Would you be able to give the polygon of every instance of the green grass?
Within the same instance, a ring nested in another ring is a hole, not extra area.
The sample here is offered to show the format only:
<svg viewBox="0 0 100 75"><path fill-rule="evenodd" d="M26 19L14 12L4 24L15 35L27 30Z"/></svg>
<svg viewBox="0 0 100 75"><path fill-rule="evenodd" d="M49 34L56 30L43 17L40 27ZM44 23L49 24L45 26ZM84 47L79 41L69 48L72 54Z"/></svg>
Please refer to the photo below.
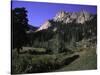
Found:
<svg viewBox="0 0 100 75"><path fill-rule="evenodd" d="M75 55L69 56L70 54L69 55L65 53L53 54L44 54L38 55L40 54L36 55L27 53L19 54L17 54L16 50L13 51L13 55L12 58L13 56L12 61L12 66L13 70L12 68L12 73L17 73L15 74L24 73L35 73L46 72L50 72L60 68L65 65L66 60L65 62L65 60L70 57L74 56Z"/></svg>
<svg viewBox="0 0 100 75"><path fill-rule="evenodd" d="M28 53L30 52L19 54L15 51L17 50L13 50L12 57L12 73L16 74L23 73L21 74L26 73L36 73L47 72L62 71L66 71L81 70L86 70L95 69L97 68L96 49L97 48L82 48L81 46L80 50L77 51L76 49L77 52L70 54L72 53L65 53L67 52L55 54L38 54L36 55ZM40 49L39 47L38 49ZM42 52L42 49L41 50Z"/></svg>
<svg viewBox="0 0 100 75"><path fill-rule="evenodd" d="M97 60L96 49L94 48L87 48L83 50L78 54L80 54L80 58L76 59L75 61L68 65L63 67L64 68L62 68L58 70L55 71L69 71L82 70L88 70L97 69Z"/></svg>

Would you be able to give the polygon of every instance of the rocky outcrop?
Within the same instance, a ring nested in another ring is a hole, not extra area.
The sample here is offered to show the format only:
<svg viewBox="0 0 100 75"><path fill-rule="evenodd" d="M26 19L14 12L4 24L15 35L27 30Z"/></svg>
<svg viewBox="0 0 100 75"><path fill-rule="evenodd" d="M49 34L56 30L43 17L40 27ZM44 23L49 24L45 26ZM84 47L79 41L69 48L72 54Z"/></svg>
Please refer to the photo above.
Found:
<svg viewBox="0 0 100 75"><path fill-rule="evenodd" d="M41 25L39 29L35 30L38 31L45 29L48 29L51 25L52 24L48 21L47 21L42 25Z"/></svg>
<svg viewBox="0 0 100 75"><path fill-rule="evenodd" d="M69 12L61 11L57 13L55 17L54 16L52 20L55 22L61 22L66 24L70 23L74 23L83 24L87 21L91 21L89 20L93 19L93 15L85 11L75 12ZM44 24L40 26L41 27L36 30L37 31L38 31L42 30L47 29L53 25L51 23L48 19L45 23L44 21Z"/></svg>
<svg viewBox="0 0 100 75"><path fill-rule="evenodd" d="M87 21L91 20L93 17L91 14L85 11L77 12L69 12L61 11L56 14L56 15L53 19L53 20L58 22L59 21L67 24L68 23L74 22L77 23L81 23L82 24L86 22Z"/></svg>

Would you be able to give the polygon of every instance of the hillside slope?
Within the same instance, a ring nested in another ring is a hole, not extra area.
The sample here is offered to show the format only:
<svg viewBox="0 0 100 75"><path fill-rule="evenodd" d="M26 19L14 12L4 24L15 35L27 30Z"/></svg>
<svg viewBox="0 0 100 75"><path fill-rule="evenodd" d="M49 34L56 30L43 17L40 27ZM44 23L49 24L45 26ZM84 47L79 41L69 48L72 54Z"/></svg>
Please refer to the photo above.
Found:
<svg viewBox="0 0 100 75"><path fill-rule="evenodd" d="M80 70L90 70L98 68L96 67L97 65L96 66L97 61L96 52L95 48L88 48L86 49L82 50L84 51L79 52L80 57L70 64L56 71L67 71Z"/></svg>

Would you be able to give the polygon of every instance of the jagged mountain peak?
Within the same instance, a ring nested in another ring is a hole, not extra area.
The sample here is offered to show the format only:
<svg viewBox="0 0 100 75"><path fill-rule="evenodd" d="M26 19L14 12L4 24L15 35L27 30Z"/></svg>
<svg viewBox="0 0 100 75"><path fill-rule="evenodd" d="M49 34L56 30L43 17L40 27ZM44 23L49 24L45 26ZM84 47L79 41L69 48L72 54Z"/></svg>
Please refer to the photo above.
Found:
<svg viewBox="0 0 100 75"><path fill-rule="evenodd" d="M63 11L59 11L53 19L55 21L61 21L65 19L66 19L67 16L68 18L70 13Z"/></svg>
<svg viewBox="0 0 100 75"><path fill-rule="evenodd" d="M92 19L91 14L84 10L83 10L79 12L68 12L62 11L58 12L54 18L53 19L53 20L58 22L59 21L63 21L61 22L68 24L66 23L70 23L74 21L74 22L83 24L84 23L87 21Z"/></svg>
<svg viewBox="0 0 100 75"><path fill-rule="evenodd" d="M88 12L84 10L83 10L79 12L69 12L61 10L61 11L58 12L55 16L55 18L54 16L52 20L55 22L62 22L67 24L68 23L81 23L82 24L86 22L86 21L90 21L93 17L93 15ZM43 25L42 24L38 30L37 28L37 31L44 30L42 29L47 29L51 26L51 22L48 20L46 21L45 21Z"/></svg>
<svg viewBox="0 0 100 75"><path fill-rule="evenodd" d="M66 12L62 10L60 11L55 15L59 17L61 16L62 18L65 14L66 15L67 12Z"/></svg>

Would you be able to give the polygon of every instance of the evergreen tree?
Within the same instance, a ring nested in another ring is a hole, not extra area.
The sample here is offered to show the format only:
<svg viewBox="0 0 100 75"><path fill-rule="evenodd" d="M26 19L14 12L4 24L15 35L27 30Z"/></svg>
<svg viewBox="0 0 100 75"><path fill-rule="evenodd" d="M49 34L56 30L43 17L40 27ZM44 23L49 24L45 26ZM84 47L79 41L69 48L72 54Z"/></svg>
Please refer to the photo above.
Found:
<svg viewBox="0 0 100 75"><path fill-rule="evenodd" d="M25 8L16 8L12 10L12 46L13 50L15 48L17 48L18 54L20 49L20 48L27 43L27 37L26 32L28 28L27 25L28 25L27 12Z"/></svg>

